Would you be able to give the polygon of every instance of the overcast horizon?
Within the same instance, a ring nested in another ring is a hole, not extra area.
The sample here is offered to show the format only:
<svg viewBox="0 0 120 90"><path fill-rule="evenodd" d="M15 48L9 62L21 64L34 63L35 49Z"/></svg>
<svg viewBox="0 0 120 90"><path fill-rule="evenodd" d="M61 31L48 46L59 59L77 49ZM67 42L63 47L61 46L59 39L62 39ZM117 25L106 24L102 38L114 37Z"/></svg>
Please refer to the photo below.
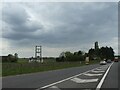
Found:
<svg viewBox="0 0 120 90"><path fill-rule="evenodd" d="M116 55L118 54L118 3L116 2L63 2L49 2L51 3L46 2L24 3L17 3L13 2L15 3L4 3L2 8L0 9L2 12L2 19L0 18L2 21L2 45L0 50L2 51L2 55L8 55L9 53L14 54L14 53L18 53L19 57L30 57L34 56L34 49L36 45L41 45L42 47L42 54L44 57L47 56L53 57L54 56L59 56L60 53L64 51L69 51L73 52L81 50L81 51L88 52L89 48L94 48L94 42L98 41L99 45L99 47L106 46L111 47L113 48Z"/></svg>

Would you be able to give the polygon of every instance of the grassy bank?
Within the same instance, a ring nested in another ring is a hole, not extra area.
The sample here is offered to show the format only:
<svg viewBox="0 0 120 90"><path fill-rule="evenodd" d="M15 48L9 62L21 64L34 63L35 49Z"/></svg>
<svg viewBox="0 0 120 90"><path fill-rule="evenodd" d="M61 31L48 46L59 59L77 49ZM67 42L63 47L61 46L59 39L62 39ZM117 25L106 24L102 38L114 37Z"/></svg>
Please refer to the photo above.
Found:
<svg viewBox="0 0 120 90"><path fill-rule="evenodd" d="M39 72L53 70L60 69L73 67L77 67L85 65L85 62L82 62L80 65L80 62L57 62L50 60L52 61L48 61L43 63L29 63L25 62L11 63L3 63L2 66L2 76L4 76L15 75L28 73ZM98 61L91 61L90 64L94 64L99 62Z"/></svg>

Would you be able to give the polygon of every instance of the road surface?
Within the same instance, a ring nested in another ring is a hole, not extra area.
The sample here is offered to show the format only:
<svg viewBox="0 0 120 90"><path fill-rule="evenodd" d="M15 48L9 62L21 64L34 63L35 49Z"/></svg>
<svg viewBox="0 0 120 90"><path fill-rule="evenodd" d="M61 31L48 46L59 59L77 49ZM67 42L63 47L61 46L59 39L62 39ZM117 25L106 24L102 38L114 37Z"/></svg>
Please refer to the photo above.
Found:
<svg viewBox="0 0 120 90"><path fill-rule="evenodd" d="M27 90L43 89L48 90L52 90L54 88L60 90L67 88L96 88L103 76L106 72L108 68L109 68L111 64L103 65L96 64L94 65L90 65L79 67L72 68L66 69L56 70L44 72L29 74L13 76L4 77L2 80L3 80L3 88L30 88ZM118 80L118 63L113 63L109 72L102 86L102 88L118 88L118 81L115 80ZM110 83L107 82L115 82L116 85L109 87ZM115 76L114 80L113 78L109 79L110 77L114 77Z"/></svg>
<svg viewBox="0 0 120 90"><path fill-rule="evenodd" d="M120 64L119 66L120 61L119 63L117 62L115 62L112 66L104 82L102 86L102 88L115 88L113 89L118 88L120 87L118 85L119 81L119 77L118 76L120 75L118 70L120 70Z"/></svg>

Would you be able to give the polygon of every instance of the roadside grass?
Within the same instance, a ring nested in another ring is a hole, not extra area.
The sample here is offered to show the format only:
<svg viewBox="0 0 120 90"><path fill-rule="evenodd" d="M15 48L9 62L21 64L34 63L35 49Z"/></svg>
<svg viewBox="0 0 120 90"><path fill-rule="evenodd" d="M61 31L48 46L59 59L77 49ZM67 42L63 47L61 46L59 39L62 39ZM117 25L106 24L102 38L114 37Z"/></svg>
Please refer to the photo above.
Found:
<svg viewBox="0 0 120 90"><path fill-rule="evenodd" d="M25 61L24 63L24 59L23 61L19 61L18 63L2 63L2 76L8 76L13 75L24 74L28 73L41 72L45 71L54 70L68 68L73 67L77 67L85 65L85 63L83 60L80 65L80 62L55 62L55 60L43 60L46 62L42 63L38 63L32 62L33 63L28 63ZM98 61L90 61L90 65L93 64L100 62Z"/></svg>

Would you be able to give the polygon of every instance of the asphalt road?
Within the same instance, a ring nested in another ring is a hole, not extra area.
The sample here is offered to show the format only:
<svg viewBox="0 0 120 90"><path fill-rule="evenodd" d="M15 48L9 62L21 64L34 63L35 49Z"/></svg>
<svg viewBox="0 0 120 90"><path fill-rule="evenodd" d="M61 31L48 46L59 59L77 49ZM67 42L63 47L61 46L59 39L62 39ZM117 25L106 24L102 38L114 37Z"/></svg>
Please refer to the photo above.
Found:
<svg viewBox="0 0 120 90"><path fill-rule="evenodd" d="M40 88L50 84L60 81L73 76L76 75L79 75L78 76L74 78L70 79L60 83L58 83L49 87L45 88L45 90L52 90L52 88L55 88L59 90L66 88L95 88L98 84L102 77L106 71L110 64L105 65L105 67L103 64L102 68L98 68L102 66L98 64L94 64L96 65L88 65L80 67L71 68L67 69L56 70L44 72L30 74L15 76L11 76L2 78L2 87L5 88L28 88L32 90L37 89L39 89L37 88L42 89ZM118 73L118 63L114 63L111 68L109 73L108 74L102 87L103 88L110 88L112 87L109 87L111 81L115 83L116 85L115 84L112 88L117 88L118 86L118 81L115 80L118 80L118 74L115 73ZM86 72L88 70L87 75L82 74L82 75L80 74ZM113 78L109 79L111 77L115 77L113 81ZM95 76L88 76L90 75L97 75ZM100 71L104 71L105 72L100 72ZM95 70L90 70L93 69ZM97 67L97 71L96 69ZM99 70L100 69L102 70Z"/></svg>
<svg viewBox="0 0 120 90"><path fill-rule="evenodd" d="M44 86L58 81L72 76L86 71L100 66L99 64L94 64L96 65L91 65L79 67L72 68L66 69L56 70L44 72L29 74L17 76L10 76L2 78L2 87L5 88L36 88Z"/></svg>
<svg viewBox="0 0 120 90"><path fill-rule="evenodd" d="M118 70L120 70L120 64L119 66L120 62L114 62L114 63L111 68L102 86L102 88L114 88L112 89L119 88L120 89L118 84L119 82L119 75L120 75Z"/></svg>
<svg viewBox="0 0 120 90"><path fill-rule="evenodd" d="M68 79L60 83L59 82L55 84L49 86L49 84L46 88L46 86L38 89L50 90L54 90L54 88L59 89L57 90L62 90L71 89L69 90L78 89L86 89L91 90L92 89L96 89L96 88L99 83L101 79L104 75L108 69L111 65L112 64L106 64L108 65L104 65L100 67L95 68L92 70L90 70L74 77Z"/></svg>

